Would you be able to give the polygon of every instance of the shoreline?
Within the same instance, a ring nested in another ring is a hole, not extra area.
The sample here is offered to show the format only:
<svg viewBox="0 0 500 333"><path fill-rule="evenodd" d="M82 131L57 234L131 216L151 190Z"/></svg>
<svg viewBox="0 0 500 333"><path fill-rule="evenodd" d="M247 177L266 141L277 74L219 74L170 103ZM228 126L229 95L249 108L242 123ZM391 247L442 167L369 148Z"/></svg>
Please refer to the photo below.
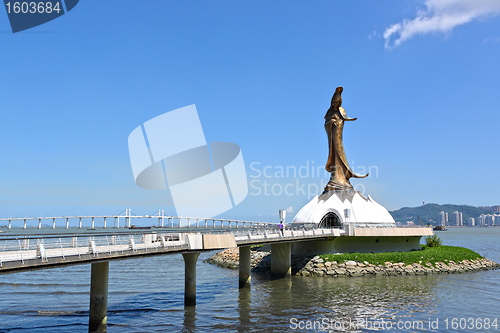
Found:
<svg viewBox="0 0 500 333"><path fill-rule="evenodd" d="M500 264L479 256L476 260L464 260L457 263L451 260L447 264L443 262L437 262L433 265L429 263L425 264L420 263L406 264L402 262L385 262L384 265L377 265L371 264L366 261L363 262L351 260L347 260L343 262L332 261L328 261L318 256L292 256L292 275L297 276L340 277L385 276L427 275L438 274L449 274L473 272L496 269L500 268ZM238 269L239 265L239 253L238 248L230 248L215 254L204 261L223 268ZM251 267L253 273L264 274L270 274L270 269L271 259L270 252L251 250Z"/></svg>

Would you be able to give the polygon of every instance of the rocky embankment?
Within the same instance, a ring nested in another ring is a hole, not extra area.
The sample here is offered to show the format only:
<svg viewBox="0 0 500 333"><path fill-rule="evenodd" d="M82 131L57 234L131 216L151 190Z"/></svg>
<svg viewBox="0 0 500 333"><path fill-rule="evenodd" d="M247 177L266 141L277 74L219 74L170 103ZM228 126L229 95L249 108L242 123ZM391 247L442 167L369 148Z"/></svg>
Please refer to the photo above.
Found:
<svg viewBox="0 0 500 333"><path fill-rule="evenodd" d="M348 261L344 262L329 261L325 261L318 256L292 256L292 274L299 276L313 276L336 277L345 276L349 277L366 276L393 276L414 275L447 274L460 273L500 268L500 265L490 260L484 258L471 261L467 260L457 263L450 261L446 263L438 262L434 266L430 264L423 265L419 263L415 263L411 265L406 265L403 263L397 263L385 262L384 265L373 265L367 262ZM237 269L239 264L239 253L237 248L232 248L217 253L205 261L225 268ZM266 274L270 273L270 252L255 251L251 250L251 261L252 271L258 273Z"/></svg>

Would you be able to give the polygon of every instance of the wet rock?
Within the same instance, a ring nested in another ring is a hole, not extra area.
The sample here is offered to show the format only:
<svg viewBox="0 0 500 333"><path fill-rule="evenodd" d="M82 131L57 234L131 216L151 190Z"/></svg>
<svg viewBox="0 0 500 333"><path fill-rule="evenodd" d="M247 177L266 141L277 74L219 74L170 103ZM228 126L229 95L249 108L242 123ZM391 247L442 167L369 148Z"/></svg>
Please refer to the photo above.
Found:
<svg viewBox="0 0 500 333"><path fill-rule="evenodd" d="M401 262L396 263L386 262L382 265L374 265L367 262L360 262L352 260L341 263L334 261L326 261L318 256L292 256L292 274L308 277L310 276L323 277L355 277L375 275L396 276L416 275L449 274L486 270L500 268L500 265L487 259L465 260L461 262L448 261L442 262L437 262L433 265L429 263L415 263L411 265L406 265ZM232 248L217 253L206 260L208 263L231 269L238 269L239 265L239 252L238 248ZM251 255L251 263L252 271L259 274L270 274L271 260L271 252L258 251L252 250Z"/></svg>

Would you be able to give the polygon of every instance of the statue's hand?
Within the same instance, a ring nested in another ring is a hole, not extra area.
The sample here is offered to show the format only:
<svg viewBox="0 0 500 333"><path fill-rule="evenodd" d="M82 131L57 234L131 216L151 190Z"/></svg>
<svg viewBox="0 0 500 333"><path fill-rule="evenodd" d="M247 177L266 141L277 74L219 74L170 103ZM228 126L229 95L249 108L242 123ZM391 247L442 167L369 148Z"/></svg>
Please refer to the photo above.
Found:
<svg viewBox="0 0 500 333"><path fill-rule="evenodd" d="M357 119L358 118L349 118L346 114L346 112L344 108L340 107L339 108L340 114L342 119L345 121L353 121Z"/></svg>

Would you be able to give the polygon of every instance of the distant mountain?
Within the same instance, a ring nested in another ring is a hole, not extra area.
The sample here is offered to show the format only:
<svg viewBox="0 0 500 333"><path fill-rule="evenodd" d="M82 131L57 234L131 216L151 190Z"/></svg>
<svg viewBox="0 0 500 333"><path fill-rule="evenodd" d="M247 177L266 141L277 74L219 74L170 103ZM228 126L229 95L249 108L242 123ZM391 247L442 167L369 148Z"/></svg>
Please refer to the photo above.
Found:
<svg viewBox="0 0 500 333"><path fill-rule="evenodd" d="M470 217L475 218L477 224L477 218L482 214L491 214L490 211L477 207L465 205L456 205L448 204L444 205L432 204L427 204L419 207L406 207L390 212L396 222L400 222L404 224L408 221L413 221L417 226L420 222L417 217L420 217L425 224L435 225L440 223L440 217L439 213L443 211L448 213L448 220L450 224L454 222L454 216L451 214L455 211L461 212L465 225Z"/></svg>

